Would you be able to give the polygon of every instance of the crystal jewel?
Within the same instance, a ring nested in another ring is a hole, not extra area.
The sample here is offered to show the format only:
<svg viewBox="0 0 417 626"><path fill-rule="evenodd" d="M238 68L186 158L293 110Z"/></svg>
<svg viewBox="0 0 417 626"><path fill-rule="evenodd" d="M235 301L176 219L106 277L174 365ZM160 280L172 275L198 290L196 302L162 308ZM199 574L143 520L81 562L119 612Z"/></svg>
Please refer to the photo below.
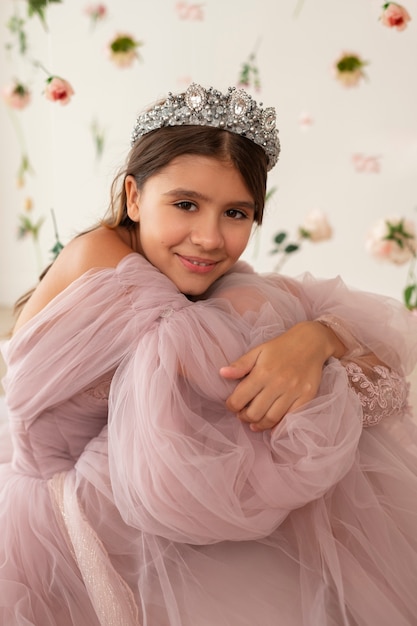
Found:
<svg viewBox="0 0 417 626"><path fill-rule="evenodd" d="M194 83L189 86L189 87L185 93L185 102L189 108L195 111L200 111L203 107L206 101L206 93L203 87Z"/></svg>
<svg viewBox="0 0 417 626"><path fill-rule="evenodd" d="M240 91L235 91L232 95L230 99L230 107L231 111L235 116L240 117L246 114L250 107L250 97L244 90L238 90Z"/></svg>
<svg viewBox="0 0 417 626"><path fill-rule="evenodd" d="M262 118L262 123L263 127L266 132L270 132L274 130L276 125L276 120L275 109L271 108L268 108L264 110Z"/></svg>
<svg viewBox="0 0 417 626"><path fill-rule="evenodd" d="M263 109L245 90L230 87L223 93L211 87L207 89L193 82L184 93L177 94L169 93L165 101L161 102L138 116L131 137L131 146L144 135L154 130L167 126L196 125L209 126L226 130L245 137L263 148L268 157L268 171L276 164L280 151L280 145L278 133L276 126L276 110L272 107Z"/></svg>

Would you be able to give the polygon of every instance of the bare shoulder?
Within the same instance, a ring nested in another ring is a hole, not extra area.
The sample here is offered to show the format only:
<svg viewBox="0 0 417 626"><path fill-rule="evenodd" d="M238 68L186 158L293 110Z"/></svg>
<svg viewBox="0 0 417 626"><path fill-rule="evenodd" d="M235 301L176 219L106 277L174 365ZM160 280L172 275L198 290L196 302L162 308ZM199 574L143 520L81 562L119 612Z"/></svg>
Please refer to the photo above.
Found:
<svg viewBox="0 0 417 626"><path fill-rule="evenodd" d="M105 227L99 227L72 240L63 250L50 270L54 269L70 282L78 278L90 269L100 267L116 267L122 258L133 251L126 241L126 237L121 236L120 231L110 229Z"/></svg>
<svg viewBox="0 0 417 626"><path fill-rule="evenodd" d="M100 227L74 239L66 245L41 281L24 307L15 326L15 331L39 312L55 297L77 279L93 268L116 267L122 258L133 252L126 240L119 232L104 227Z"/></svg>

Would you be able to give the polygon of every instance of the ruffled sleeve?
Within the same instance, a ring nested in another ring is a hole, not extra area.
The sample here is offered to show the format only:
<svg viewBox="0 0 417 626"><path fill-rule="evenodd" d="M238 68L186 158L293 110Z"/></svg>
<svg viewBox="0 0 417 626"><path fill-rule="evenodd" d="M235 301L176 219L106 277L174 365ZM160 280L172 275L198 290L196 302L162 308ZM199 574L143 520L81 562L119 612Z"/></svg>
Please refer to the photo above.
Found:
<svg viewBox="0 0 417 626"><path fill-rule="evenodd" d="M143 307L138 312L137 304L157 271L136 253L125 256L116 268L94 268L82 276L56 297L37 315L22 327L2 348L8 371L3 381L6 392L8 409L15 425L27 428L45 409L63 402L88 387L105 374L112 373L136 343L136 338L150 326L158 314L156 294L150 302L144 298Z"/></svg>
<svg viewBox="0 0 417 626"><path fill-rule="evenodd" d="M412 372L417 360L417 318L408 311L401 302L389 297L348 288L339 277L329 280L317 280L307 273L300 280L284 279L287 287L295 292L305 310L308 319L317 319L324 316L341 320L346 331L350 333L362 347L362 352L372 352L386 365L395 371L407 375Z"/></svg>
<svg viewBox="0 0 417 626"><path fill-rule="evenodd" d="M408 396L410 388L406 376L414 370L417 360L417 319L400 302L389 297L348 288L339 277L329 280L318 280L307 273L298 280L275 274L264 275L263 282L246 264L239 264L239 273L230 274L220 287L220 292L227 284L228 289L237 288L239 282L259 283L259 288L272 304L286 316L286 329L301 320L317 320L331 327L348 349L341 362L346 368L349 384L358 396L362 405L364 426L373 426L386 417L402 416L410 412Z"/></svg>
<svg viewBox="0 0 417 626"><path fill-rule="evenodd" d="M176 541L200 544L229 540L253 539L269 535L291 511L317 498L331 488L351 467L361 430L361 409L356 397L348 388L345 371L338 362L330 363L325 369L320 392L315 400L286 419L272 433L254 433L226 410L224 402L234 386L218 375L219 368L244 353L249 345L258 343L270 333L280 332L283 320L269 302L257 307L256 315L240 315L225 299L191 303L161 318L139 343L135 352L118 370L113 380L109 400L109 457L112 488L117 506L125 522L146 532L163 536ZM236 298L235 306L250 300L250 290Z"/></svg>
<svg viewBox="0 0 417 626"><path fill-rule="evenodd" d="M244 284L262 294L281 315L286 329L303 320L338 320L345 334L353 339L354 349L360 347L360 354L372 353L388 367L404 375L410 374L417 362L417 317L410 313L400 301L389 297L348 287L339 276L333 279L317 279L307 273L296 279L278 274L267 274L259 276L246 263L238 263L236 269L215 286L213 293L218 294L225 290L239 289Z"/></svg>
<svg viewBox="0 0 417 626"><path fill-rule="evenodd" d="M414 369L417 359L417 318L408 311L399 301L380 295L348 289L340 278L326 281L319 281L307 274L299 283L289 281L291 288L297 291L309 318L321 321L332 328L347 347L348 352L341 361L346 369L349 385L358 396L363 410L363 427L375 426L384 418L401 417L410 413L409 395L410 385L406 377Z"/></svg>
<svg viewBox="0 0 417 626"><path fill-rule="evenodd" d="M341 281L315 281L308 276L301 282L274 276L260 277L241 266L213 287L207 300L195 303L188 302L167 310L139 342L136 351L120 367L113 380L109 401L109 458L112 487L119 511L127 524L176 541L204 544L226 540L245 540L268 536L292 511L328 492L349 470L354 460L362 430L363 409L360 399L349 387L347 370L334 358L325 366L319 393L314 400L284 418L272 433L254 433L225 409L224 402L234 387L218 375L219 368L245 353L249 348L281 333L297 322L329 313L345 320L357 340L390 366L406 371L414 362L417 351L415 325L400 305L391 300L347 289Z"/></svg>

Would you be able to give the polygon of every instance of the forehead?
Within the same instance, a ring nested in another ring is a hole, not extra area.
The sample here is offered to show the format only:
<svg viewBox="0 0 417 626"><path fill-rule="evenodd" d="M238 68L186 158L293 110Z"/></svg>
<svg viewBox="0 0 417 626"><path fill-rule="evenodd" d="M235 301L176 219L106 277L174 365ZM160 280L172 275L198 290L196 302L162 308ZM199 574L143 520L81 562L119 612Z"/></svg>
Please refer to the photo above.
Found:
<svg viewBox="0 0 417 626"><path fill-rule="evenodd" d="M173 180L174 178L192 181L196 184L203 184L216 179L216 188L226 184L233 184L234 187L238 187L245 191L245 193L250 194L245 181L242 175L231 160L210 156L190 154L185 154L176 157L160 170L151 178L158 178L162 180Z"/></svg>

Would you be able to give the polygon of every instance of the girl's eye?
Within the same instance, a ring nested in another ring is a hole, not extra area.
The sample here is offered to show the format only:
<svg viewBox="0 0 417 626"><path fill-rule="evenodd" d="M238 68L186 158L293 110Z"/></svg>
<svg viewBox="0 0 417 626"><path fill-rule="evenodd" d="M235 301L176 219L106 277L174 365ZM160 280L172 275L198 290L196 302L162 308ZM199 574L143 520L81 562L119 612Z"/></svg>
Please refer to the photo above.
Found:
<svg viewBox="0 0 417 626"><path fill-rule="evenodd" d="M241 210L235 209L230 209L226 211L226 213L227 217L231 217L231 218L239 220L240 219L247 219L248 217L247 213Z"/></svg>
<svg viewBox="0 0 417 626"><path fill-rule="evenodd" d="M195 204L189 201L181 201L176 203L175 202L175 206L186 211L191 211L196 209L197 208Z"/></svg>

